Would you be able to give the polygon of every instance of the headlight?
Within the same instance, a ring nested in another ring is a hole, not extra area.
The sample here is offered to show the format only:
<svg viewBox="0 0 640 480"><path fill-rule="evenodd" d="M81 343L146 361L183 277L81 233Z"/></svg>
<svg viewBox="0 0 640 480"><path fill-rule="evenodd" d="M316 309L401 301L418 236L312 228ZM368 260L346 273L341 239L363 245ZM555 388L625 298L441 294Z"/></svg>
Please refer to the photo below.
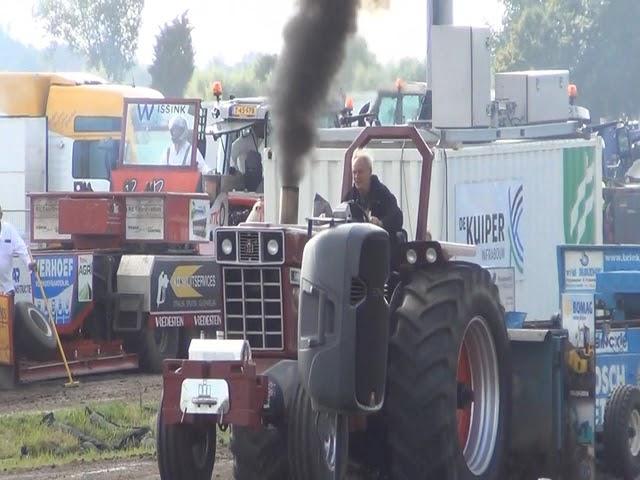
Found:
<svg viewBox="0 0 640 480"><path fill-rule="evenodd" d="M267 245L267 249L268 253L272 256L275 256L279 251L279 246L278 242L274 239L272 239L268 241Z"/></svg>
<svg viewBox="0 0 640 480"><path fill-rule="evenodd" d="M411 264L415 264L417 260L417 254L415 250L411 249L409 249L408 251L407 249L406 256L407 262Z"/></svg>
<svg viewBox="0 0 640 480"><path fill-rule="evenodd" d="M436 249L432 248L428 248L426 251L426 258L427 262L431 263L435 263L437 259L437 253Z"/></svg>
<svg viewBox="0 0 640 480"><path fill-rule="evenodd" d="M230 255L232 253L233 249L233 245L230 239L227 238L223 240L221 245L223 253L226 255Z"/></svg>

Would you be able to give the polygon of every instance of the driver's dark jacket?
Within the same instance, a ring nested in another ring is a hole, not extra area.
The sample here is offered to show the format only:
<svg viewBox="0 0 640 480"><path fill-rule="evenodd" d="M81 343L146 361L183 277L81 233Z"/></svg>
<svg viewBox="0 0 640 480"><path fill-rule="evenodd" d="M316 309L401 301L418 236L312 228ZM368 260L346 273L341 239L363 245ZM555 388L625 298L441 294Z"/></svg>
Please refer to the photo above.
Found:
<svg viewBox="0 0 640 480"><path fill-rule="evenodd" d="M403 214L398 205L396 198L382 182L380 181L376 175L372 175L370 187L366 204L360 195L354 185L342 201L348 201L353 200L366 210L370 208L370 215L378 218L382 223L385 230L389 233L392 245L396 243L396 234L401 231L403 222Z"/></svg>

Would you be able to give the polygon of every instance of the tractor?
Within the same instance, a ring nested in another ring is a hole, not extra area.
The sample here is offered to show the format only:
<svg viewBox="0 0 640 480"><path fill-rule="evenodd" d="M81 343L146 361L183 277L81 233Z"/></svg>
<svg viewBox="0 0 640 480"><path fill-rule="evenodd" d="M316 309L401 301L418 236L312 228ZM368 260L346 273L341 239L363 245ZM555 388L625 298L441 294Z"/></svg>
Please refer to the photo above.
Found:
<svg viewBox="0 0 640 480"><path fill-rule="evenodd" d="M355 150L375 139L408 139L423 157L416 240L399 242L399 265L391 272L391 243L387 231L362 220L354 204L342 204L329 216L308 218L308 225L294 225L297 214L297 189L282 188L281 225L243 223L235 227L221 227L215 232L216 260L221 267L224 304L224 339L193 339L188 358L163 361L163 390L157 428L158 461L162 479L210 478L215 461L216 425L230 427L235 479L342 478L347 470L358 469L395 479L504 478L510 436L512 363L510 342L497 289L488 271L475 264L453 259L474 254L474 247L428 240L427 223L432 152L414 127L366 127L345 153L343 191L351 186L350 158Z"/></svg>
<svg viewBox="0 0 640 480"><path fill-rule="evenodd" d="M196 166L196 145L203 140L200 118L200 101L193 99L125 99L119 159L104 158L110 174L111 191L46 192L29 194L32 253L38 267L36 276L15 268L16 298L7 298L0 323L0 387L12 388L15 384L67 376L136 369L159 373L165 358L183 357L190 338L204 336L214 337L222 322L218 264L204 250L211 236L210 199L202 190L202 178ZM177 114L185 119L179 165L169 164L173 133L169 127Z"/></svg>

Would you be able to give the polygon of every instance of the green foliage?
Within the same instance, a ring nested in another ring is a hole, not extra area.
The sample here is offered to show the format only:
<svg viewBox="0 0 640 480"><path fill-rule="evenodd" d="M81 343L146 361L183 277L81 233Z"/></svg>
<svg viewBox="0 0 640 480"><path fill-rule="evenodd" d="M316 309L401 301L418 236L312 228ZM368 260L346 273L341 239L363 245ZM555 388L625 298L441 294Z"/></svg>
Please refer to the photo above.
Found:
<svg viewBox="0 0 640 480"><path fill-rule="evenodd" d="M135 64L135 55L138 44L138 35L144 0L39 0L36 14L43 22L46 29L53 38L67 43L73 50L86 56L90 67L98 69L103 68L111 80L120 81L124 79L124 74Z"/></svg>
<svg viewBox="0 0 640 480"><path fill-rule="evenodd" d="M640 16L640 3L635 0L503 0L505 7L502 32L495 37L496 71L501 71L534 68L538 69L569 68L572 82L577 84L579 93L579 103L591 109L593 119L603 116L616 117L623 114L637 114L640 110L640 99L635 93L634 81L640 75L640 57L633 54L640 46L640 37L635 21Z"/></svg>
<svg viewBox="0 0 640 480"><path fill-rule="evenodd" d="M156 38L153 63L149 68L149 72L152 78L151 87L160 91L167 97L182 97L195 69L194 60L194 52L191 34L192 28L186 12L169 24L165 24Z"/></svg>
<svg viewBox="0 0 640 480"><path fill-rule="evenodd" d="M365 38L357 36L349 39L345 60L334 82L332 97L340 97L358 91L375 90L384 85L388 86L399 77L407 80L424 81L426 77L426 69L425 62L412 58L403 58L385 65L381 64L368 47ZM277 61L277 55L260 54L246 61L230 66L216 60L204 69L196 69L187 90L187 95L199 97L209 100L213 99L211 85L213 81L219 80L223 83L224 99L231 94L240 97L260 95L269 95L271 84L271 76Z"/></svg>

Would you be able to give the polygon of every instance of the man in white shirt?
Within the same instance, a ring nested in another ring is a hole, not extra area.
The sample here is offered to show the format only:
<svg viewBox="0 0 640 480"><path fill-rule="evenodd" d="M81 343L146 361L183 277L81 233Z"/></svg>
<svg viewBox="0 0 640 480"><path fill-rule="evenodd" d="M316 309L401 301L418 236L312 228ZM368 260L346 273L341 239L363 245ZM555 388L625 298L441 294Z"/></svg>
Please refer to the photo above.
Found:
<svg viewBox="0 0 640 480"><path fill-rule="evenodd" d="M186 166L190 165L191 157L191 145L188 139L189 132L186 120L182 117L178 116L171 119L169 123L169 129L171 136L172 144L167 149L166 155L167 159L167 164L173 166ZM200 173L206 173L209 169L200 151L196 148L196 161Z"/></svg>
<svg viewBox="0 0 640 480"><path fill-rule="evenodd" d="M257 146L249 129L244 129L239 136L232 144L231 149L231 160L230 165L243 174L245 173L245 161L249 152L253 151L257 151Z"/></svg>
<svg viewBox="0 0 640 480"><path fill-rule="evenodd" d="M13 225L5 221L2 221L2 209L0 206L0 293L14 295L15 289L12 275L13 269L13 256L17 254L28 267L30 270L34 270L36 265L29 252L25 243Z"/></svg>

